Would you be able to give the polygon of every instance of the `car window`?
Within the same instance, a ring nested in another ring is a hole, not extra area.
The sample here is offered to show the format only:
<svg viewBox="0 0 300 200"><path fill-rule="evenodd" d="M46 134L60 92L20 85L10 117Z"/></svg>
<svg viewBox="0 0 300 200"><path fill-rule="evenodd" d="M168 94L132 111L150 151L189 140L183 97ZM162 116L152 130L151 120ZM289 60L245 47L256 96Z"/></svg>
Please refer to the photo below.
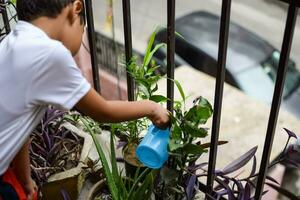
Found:
<svg viewBox="0 0 300 200"><path fill-rule="evenodd" d="M271 103L272 97L273 96L274 84L272 80L268 77L262 67L258 66L256 67L250 68L247 70L240 73L236 75L236 81L240 88L248 95L253 97L258 100Z"/></svg>
<svg viewBox="0 0 300 200"><path fill-rule="evenodd" d="M299 87L300 81L300 73L296 68L295 62L291 60L288 61L288 66L286 74L286 78L285 82L284 89L283 97L286 98L291 94ZM265 73L267 74L274 84L275 84L279 61L280 55L279 50L278 52L277 50L272 53L270 57L263 62L261 64L263 68Z"/></svg>
<svg viewBox="0 0 300 200"><path fill-rule="evenodd" d="M227 65L232 73L237 73L244 70L249 67L256 65L267 58L272 52L274 48L261 38L253 33L231 21L230 25L229 34L228 48ZM219 33L220 21L220 17L210 13L202 11L197 11L176 20L176 31L180 33L184 38L187 41L191 44L204 52L211 57L217 60L218 52Z"/></svg>

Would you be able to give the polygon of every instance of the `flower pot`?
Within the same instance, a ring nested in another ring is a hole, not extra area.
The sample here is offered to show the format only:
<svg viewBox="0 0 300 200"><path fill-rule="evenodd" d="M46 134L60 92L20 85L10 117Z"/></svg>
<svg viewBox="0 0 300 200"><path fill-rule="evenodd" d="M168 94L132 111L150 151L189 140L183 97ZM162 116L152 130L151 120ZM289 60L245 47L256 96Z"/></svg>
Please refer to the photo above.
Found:
<svg viewBox="0 0 300 200"><path fill-rule="evenodd" d="M61 191L67 192L71 200L76 200L81 190L83 183L85 179L85 174L83 170L84 163L87 161L89 152L93 144L93 140L89 134L84 132L73 125L69 123L63 123L62 126L76 134L80 137L84 139L83 145L78 165L76 167L69 170L52 175L48 178L47 183L44 184L41 189L43 195L42 198L44 200L56 200L63 199Z"/></svg>
<svg viewBox="0 0 300 200"><path fill-rule="evenodd" d="M104 200L109 200L113 198L111 196L109 190L106 184L106 179L102 179L93 186L90 190L86 199L87 200L94 200L98 195L98 198L100 194L104 194L105 196ZM153 193L152 192L150 200L155 200L155 197ZM129 178L123 177L123 179L128 179L129 181ZM138 186L141 186L139 183Z"/></svg>
<svg viewBox="0 0 300 200"><path fill-rule="evenodd" d="M87 200L94 200L97 196L98 195L104 192L103 191L103 190L107 190L108 191L106 183L106 180L104 179L102 180L101 180L98 182L91 188L87 197Z"/></svg>
<svg viewBox="0 0 300 200"><path fill-rule="evenodd" d="M123 157L125 162L125 166L126 176L130 177L134 177L137 171L139 170L138 174L141 174L144 170L148 169L140 163L136 155L136 149L138 145L137 142L129 142L123 149Z"/></svg>

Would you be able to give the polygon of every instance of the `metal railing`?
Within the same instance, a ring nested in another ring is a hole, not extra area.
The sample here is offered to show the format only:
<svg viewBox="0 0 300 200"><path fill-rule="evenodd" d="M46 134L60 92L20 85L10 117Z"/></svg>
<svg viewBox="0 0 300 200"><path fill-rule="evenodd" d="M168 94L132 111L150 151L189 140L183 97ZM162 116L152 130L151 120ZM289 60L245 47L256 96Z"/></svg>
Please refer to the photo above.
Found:
<svg viewBox="0 0 300 200"><path fill-rule="evenodd" d="M287 16L280 57L272 103L270 112L260 167L255 193L255 200L261 199L269 162L278 115L280 107L287 68L287 64L289 57L292 44L298 8L300 5L300 0L281 0L289 5ZM218 141L219 137L220 119L222 107L223 92L228 39L230 18L231 6L231 0L222 0L221 18L219 38L218 67L215 90L214 105L214 114L213 119L210 150L209 155L208 176L206 184L199 182L199 189L207 194L206 198L210 200L214 193L213 188L215 178L214 173L216 164ZM174 74L175 34L175 0L167 0L167 10L168 18L167 31L168 35L167 40L167 76L174 80ZM92 6L92 0L85 0L89 40L93 71L93 79L96 90L100 93L100 86L97 53L97 47L96 40L97 36L94 29ZM126 64L130 64L133 50L132 49L131 17L130 8L130 0L123 0L123 6L124 33L125 43ZM173 112L174 87L174 83L167 78L167 96L170 100L167 105L168 109ZM4 4L4 0L0 0L1 15L4 22L4 28L7 34L10 31L9 22ZM134 84L132 79L128 73L127 74L128 100L134 100ZM109 59L116 59L114 57Z"/></svg>
<svg viewBox="0 0 300 200"><path fill-rule="evenodd" d="M261 199L269 162L278 115L279 110L282 97L282 93L287 69L287 64L289 57L297 15L297 11L300 4L300 0L282 0L289 5L288 13L281 51L280 59L275 86L267 130L261 162L255 193L255 199L260 200ZM206 184L200 183L199 189L208 195L205 197L210 200L214 193L213 188L215 178L214 174L216 162L219 135L220 121L222 106L223 92L227 51L231 6L231 0L222 0L221 20L219 38L218 67L216 81L214 103L214 112L212 128L210 152L209 154L208 177ZM167 12L168 16L167 33L167 74L168 78L174 79L174 68L175 40L175 0L167 0ZM125 43L126 64L129 64L132 56L132 46L131 23L130 0L122 0L123 4L124 35ZM167 79L167 96L170 100L167 105L167 107L172 113L173 109L174 89L174 83L169 79ZM134 100L134 84L132 79L127 73L128 100Z"/></svg>
<svg viewBox="0 0 300 200"><path fill-rule="evenodd" d="M255 199L260 200L261 199L269 162L278 115L279 110L282 97L282 93L287 69L287 64L289 57L297 15L297 10L300 5L300 1L290 0L282 0L289 4L288 15L286 22L285 32L282 45L280 59L275 86L272 103L265 140L263 152L255 194ZM214 108L214 112L212 128L211 143L209 156L208 177L206 185L202 183L200 183L199 189L208 194L205 198L210 199L213 193L214 176L217 154L217 147L219 135L220 121L222 107L223 91L225 75L225 69L227 53L228 38L231 6L231 0L222 0L221 21L219 39L218 66L215 89ZM174 65L175 43L175 0L167 0L168 21L167 28L167 77L173 79L174 79ZM126 63L130 63L132 55L131 15L130 8L130 0L123 0L123 11L124 29L125 45ZM173 111L174 87L174 83L169 79L167 79L167 96L170 100L167 105L167 107L171 112ZM128 100L134 100L134 86L132 78L127 73Z"/></svg>
<svg viewBox="0 0 300 200"><path fill-rule="evenodd" d="M0 1L0 16L2 20L1 22L0 20L0 42L3 40L6 35L10 33L11 29L11 23L17 21L17 16L15 7L13 3L9 1L1 0Z"/></svg>

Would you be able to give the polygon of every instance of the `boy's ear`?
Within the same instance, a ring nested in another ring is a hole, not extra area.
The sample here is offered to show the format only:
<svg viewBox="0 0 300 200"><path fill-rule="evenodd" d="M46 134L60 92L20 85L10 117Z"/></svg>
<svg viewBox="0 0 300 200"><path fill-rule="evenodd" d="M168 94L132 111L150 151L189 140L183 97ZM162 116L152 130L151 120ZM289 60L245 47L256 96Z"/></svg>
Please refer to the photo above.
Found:
<svg viewBox="0 0 300 200"><path fill-rule="evenodd" d="M71 22L74 23L75 20L79 17L80 17L80 15L81 13L84 8L82 0L75 0L72 5L71 12L69 17L71 18Z"/></svg>

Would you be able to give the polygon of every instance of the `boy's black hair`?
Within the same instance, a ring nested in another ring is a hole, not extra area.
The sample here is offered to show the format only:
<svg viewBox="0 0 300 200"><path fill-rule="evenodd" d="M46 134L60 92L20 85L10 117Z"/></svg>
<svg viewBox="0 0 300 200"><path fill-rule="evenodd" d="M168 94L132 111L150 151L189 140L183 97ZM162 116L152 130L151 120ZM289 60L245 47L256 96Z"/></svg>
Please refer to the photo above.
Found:
<svg viewBox="0 0 300 200"><path fill-rule="evenodd" d="M27 21L31 21L34 20L39 17L44 16L54 18L58 16L62 11L65 7L74 2L76 0L17 0L16 6L19 20ZM85 10L83 7L83 10L80 15L81 15L81 19L85 24Z"/></svg>

